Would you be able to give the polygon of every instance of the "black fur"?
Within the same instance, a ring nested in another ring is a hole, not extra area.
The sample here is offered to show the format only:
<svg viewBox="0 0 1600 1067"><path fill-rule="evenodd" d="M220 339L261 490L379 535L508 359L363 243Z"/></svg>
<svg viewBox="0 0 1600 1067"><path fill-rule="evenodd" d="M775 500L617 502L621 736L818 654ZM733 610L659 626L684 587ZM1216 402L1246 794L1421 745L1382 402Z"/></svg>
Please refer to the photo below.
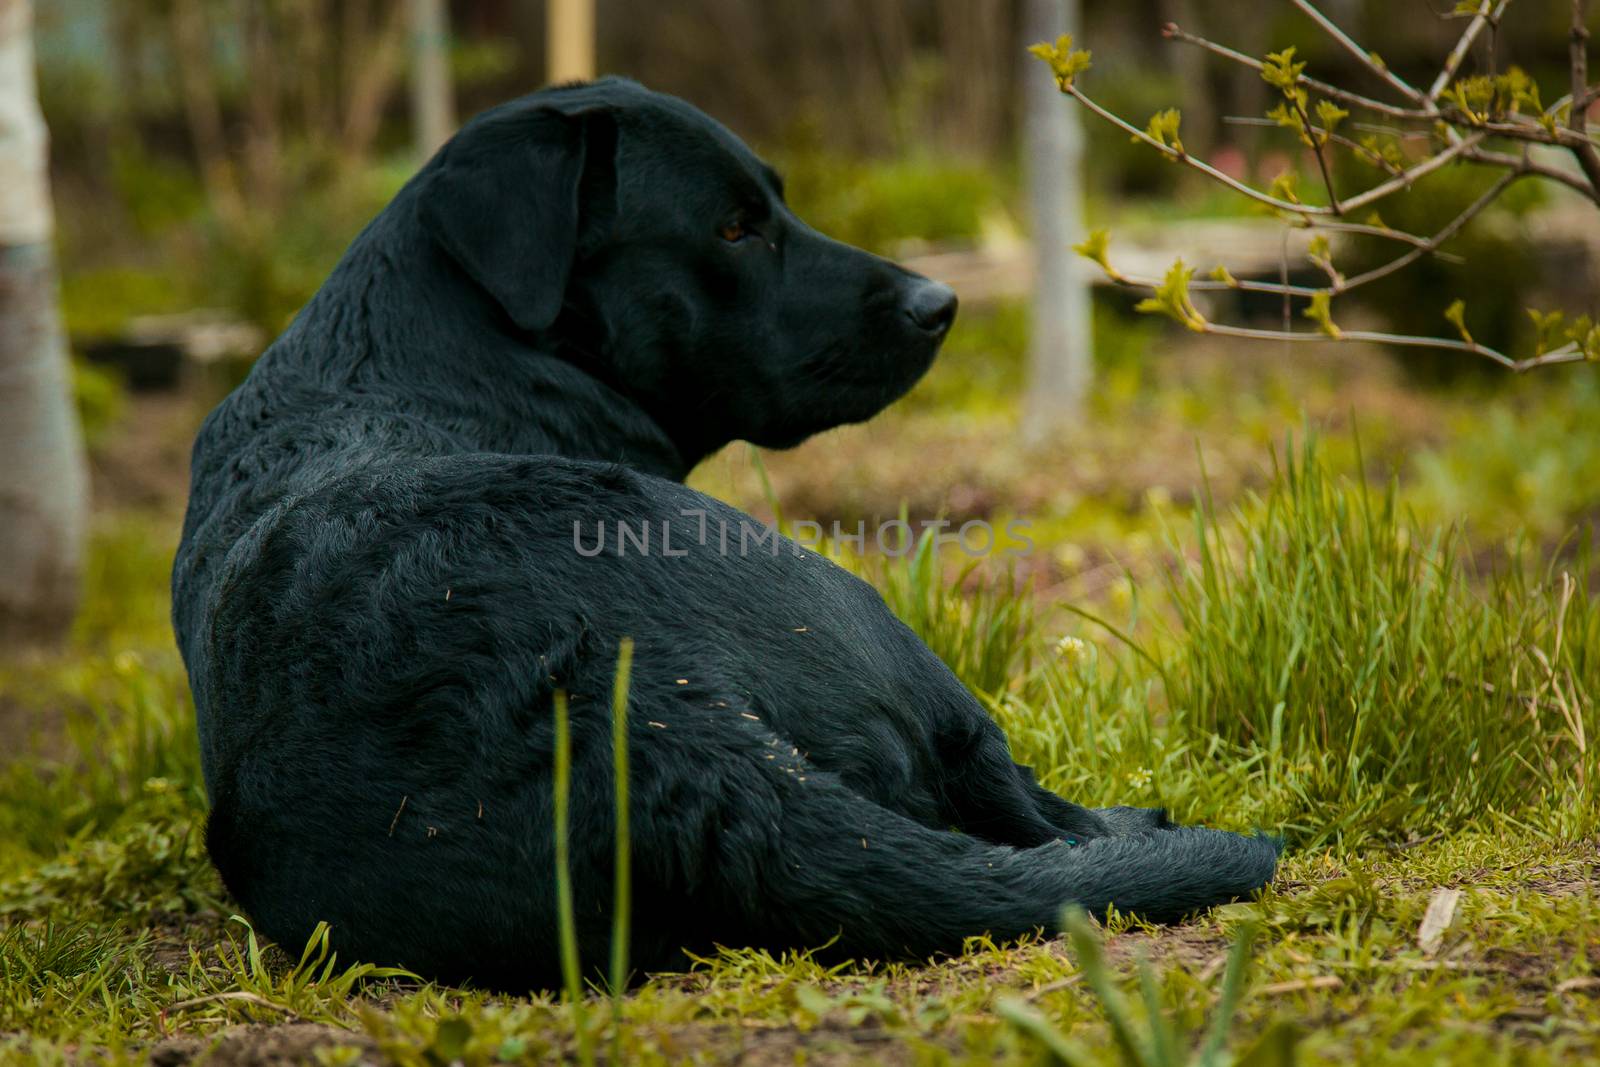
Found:
<svg viewBox="0 0 1600 1067"><path fill-rule="evenodd" d="M195 695L211 810L207 844L227 884L262 933L293 947L325 919L341 952L443 978L521 989L557 983L552 816L552 693L570 692L573 717L573 871L583 960L599 966L609 951L612 832L609 696L620 638L638 641L629 706L634 874L633 955L640 970L671 968L714 943L812 947L837 937L837 951L882 958L958 950L965 936L1053 928L1066 901L1171 920L1260 887L1272 877L1277 848L1269 839L1172 826L1156 811L1081 809L1039 788L977 702L862 581L790 543L738 547L744 516L679 484L695 463L734 438L782 448L830 426L866 419L907 390L931 362L955 309L948 289L809 230L784 207L776 176L728 131L683 103L619 80L537 92L478 117L438 154L354 243L326 284L202 428L194 452L191 500L174 574L174 622ZM614 543L617 522L652 529L649 554ZM574 526L590 551L601 523L613 540L596 556L577 551Z"/></svg>

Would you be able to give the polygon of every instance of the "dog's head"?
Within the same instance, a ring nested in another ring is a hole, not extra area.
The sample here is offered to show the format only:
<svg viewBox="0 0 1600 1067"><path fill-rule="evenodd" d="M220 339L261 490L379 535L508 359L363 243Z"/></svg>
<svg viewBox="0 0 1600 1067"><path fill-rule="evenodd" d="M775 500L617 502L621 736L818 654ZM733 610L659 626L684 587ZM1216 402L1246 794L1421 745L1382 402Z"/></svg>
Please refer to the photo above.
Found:
<svg viewBox="0 0 1600 1067"><path fill-rule="evenodd" d="M546 90L489 111L464 127L422 173L416 200L419 216L431 236L534 345L562 353L637 401L689 452L703 454L734 438L784 448L828 427L866 419L906 392L928 367L955 317L956 299L950 288L815 232L786 207L779 176L726 128L682 101L618 79Z"/></svg>

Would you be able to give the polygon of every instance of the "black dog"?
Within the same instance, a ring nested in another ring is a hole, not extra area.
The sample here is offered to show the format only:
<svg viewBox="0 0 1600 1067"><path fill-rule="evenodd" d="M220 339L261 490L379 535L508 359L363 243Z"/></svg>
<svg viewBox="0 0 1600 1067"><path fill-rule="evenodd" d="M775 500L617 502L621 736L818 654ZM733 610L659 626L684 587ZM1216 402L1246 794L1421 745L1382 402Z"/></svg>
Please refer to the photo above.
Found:
<svg viewBox="0 0 1600 1067"><path fill-rule="evenodd" d="M471 121L356 240L325 286L202 427L193 456L192 494L174 575L174 622L195 695L211 809L207 843L227 885L264 934L293 947L324 919L345 956L403 965L429 976L520 989L558 984L552 803L553 693L570 693L573 719L573 871L581 952L590 968L608 958L613 842L609 696L621 638L638 642L628 714L634 885L633 958L643 971L681 965L683 947L823 945L857 956L918 957L959 948L965 936L1053 928L1066 901L1169 920L1254 890L1272 877L1277 847L1266 838L1171 827L1158 812L1079 808L1038 787L979 704L861 580L787 541L749 542L754 521L679 484L695 463L734 438L784 448L828 427L866 419L906 391L929 365L956 312L951 290L811 231L784 207L780 179L733 135L688 105L621 80L537 92Z"/></svg>

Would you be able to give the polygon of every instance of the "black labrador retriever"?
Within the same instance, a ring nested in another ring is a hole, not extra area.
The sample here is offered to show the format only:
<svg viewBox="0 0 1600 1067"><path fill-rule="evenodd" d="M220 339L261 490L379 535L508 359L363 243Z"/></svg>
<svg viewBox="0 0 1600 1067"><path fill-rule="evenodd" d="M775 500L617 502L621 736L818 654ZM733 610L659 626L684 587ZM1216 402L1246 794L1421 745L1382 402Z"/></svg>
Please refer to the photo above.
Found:
<svg viewBox="0 0 1600 1067"><path fill-rule="evenodd" d="M680 484L694 464L733 439L786 448L823 429L868 418L908 390L930 364L956 312L951 290L809 229L785 207L779 177L731 133L687 104L619 79L547 89L489 111L467 125L359 236L321 290L202 427L193 453L191 497L173 578L174 624L192 683L211 809L206 842L227 886L264 935L295 947L324 919L344 956L401 965L431 977L520 990L559 984L553 848L553 694L570 693L573 722L572 870L582 959L592 969L609 955L613 836L610 695L621 638L638 643L628 707L634 900L631 952L641 970L666 969L713 945L834 946L852 956L906 958L958 950L964 937L1054 928L1067 901L1169 921L1259 888L1273 876L1278 847L1269 838L1171 826L1158 811L1080 808L1039 787L977 701L861 580L790 541L740 539L755 521Z"/></svg>

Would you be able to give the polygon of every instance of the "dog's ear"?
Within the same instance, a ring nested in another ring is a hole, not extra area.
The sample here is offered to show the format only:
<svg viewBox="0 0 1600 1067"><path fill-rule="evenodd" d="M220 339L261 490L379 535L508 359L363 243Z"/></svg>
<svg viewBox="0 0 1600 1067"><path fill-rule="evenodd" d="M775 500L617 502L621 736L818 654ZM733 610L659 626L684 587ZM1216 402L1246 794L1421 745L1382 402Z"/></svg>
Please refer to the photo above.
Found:
<svg viewBox="0 0 1600 1067"><path fill-rule="evenodd" d="M461 268L499 303L519 327L532 332L546 328L557 318L581 236L595 220L586 215L611 216L614 191L615 119L604 108L565 113L548 107L510 112L477 125L449 143L434 162L418 193L417 211L422 225Z"/></svg>

